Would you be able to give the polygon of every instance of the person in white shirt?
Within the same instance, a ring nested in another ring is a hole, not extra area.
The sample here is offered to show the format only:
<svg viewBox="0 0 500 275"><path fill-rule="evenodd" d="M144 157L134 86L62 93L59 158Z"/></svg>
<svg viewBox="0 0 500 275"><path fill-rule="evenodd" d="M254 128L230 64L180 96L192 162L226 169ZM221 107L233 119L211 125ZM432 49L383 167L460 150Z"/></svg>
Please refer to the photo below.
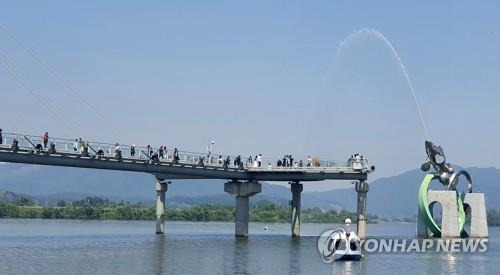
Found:
<svg viewBox="0 0 500 275"><path fill-rule="evenodd" d="M258 166L261 167L262 159L262 157L260 153L257 158Z"/></svg>
<svg viewBox="0 0 500 275"><path fill-rule="evenodd" d="M80 154L83 153L84 145L84 141L80 138L79 137L78 144L78 151Z"/></svg>
<svg viewBox="0 0 500 275"><path fill-rule="evenodd" d="M115 158L121 158L121 149L119 144L117 142L115 145L115 155L114 153Z"/></svg>
<svg viewBox="0 0 500 275"><path fill-rule="evenodd" d="M351 226L352 222L350 218L346 218L345 223L345 232L354 239L359 239L359 238L356 234L351 228Z"/></svg>

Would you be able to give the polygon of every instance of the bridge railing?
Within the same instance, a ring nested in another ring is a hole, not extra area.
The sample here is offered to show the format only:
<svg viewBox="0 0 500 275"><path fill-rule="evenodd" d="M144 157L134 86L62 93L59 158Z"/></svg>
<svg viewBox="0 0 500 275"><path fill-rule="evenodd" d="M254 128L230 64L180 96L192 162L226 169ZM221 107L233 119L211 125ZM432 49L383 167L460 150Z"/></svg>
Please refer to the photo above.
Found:
<svg viewBox="0 0 500 275"><path fill-rule="evenodd" d="M331 170L351 168L356 171L369 169L369 163L367 159L349 159L344 161L332 160L322 160L315 157L311 158L307 157L293 157L293 163L290 163L290 160L285 159L285 162L288 162L287 165L283 164L283 158L273 157L275 158L263 158L260 166L254 163L247 164L248 170L263 171L267 171L271 170L274 171L278 171L315 170ZM278 165L278 160L279 160L281 165Z"/></svg>
<svg viewBox="0 0 500 275"><path fill-rule="evenodd" d="M49 137L46 148L44 145L42 136L27 135L12 133L2 133L3 142L1 146L7 147L11 146L14 140L17 140L20 149L29 150L36 150L36 146L39 145L46 151L50 148L51 144L54 144L54 149L58 152L72 154L81 154L83 146L83 141L87 147L89 155L95 155L102 150L102 155L106 157L115 157L116 144L90 141L90 142L77 139L68 139ZM122 158L140 160L151 160L154 154L157 154L158 162L174 162L174 148L164 148L161 155L159 148L155 147L139 146L119 144L121 152ZM223 166L223 162L228 156L231 160L228 167L236 167L233 162L236 156L220 155L216 155L212 154L209 158L206 153L202 153L178 150L176 154L177 158L176 162L192 164L199 164L202 158L204 165ZM133 150L135 153L131 154ZM220 157L221 162L218 161Z"/></svg>
<svg viewBox="0 0 500 275"><path fill-rule="evenodd" d="M69 139L49 137L46 149L44 146L42 136L27 135L12 133L2 133L3 142L0 145L3 149L10 147L14 140L18 140L18 145L21 150L36 150L37 144L43 147L42 151L47 152L51 145L54 144L56 152L81 155L82 153L82 145L88 146L88 155L94 158L98 152L102 152L102 156L109 158L115 158L115 149L117 144L98 142L89 142L78 139ZM229 157L229 162L227 167L234 168L241 168L233 162L237 156L213 154L209 156L205 153L185 151L177 151L177 158L174 158L174 148L164 148L163 155L161 155L158 147L137 146L120 144L121 155L123 159L135 160L152 161L153 154L156 154L159 163L175 163L197 165L202 161L205 166L223 167L226 159ZM278 161L283 159L278 157L267 158L263 158L259 167L255 161L255 157L252 157L252 162L248 162L248 158L241 157L242 167L248 170L260 171L277 170L281 171L302 170L318 170L345 168L352 168L357 171L368 168L368 160L364 159L360 160L354 160L352 159L344 161L328 160L321 160L317 158L296 157L291 165L287 166L278 166ZM132 147L136 152L132 155Z"/></svg>

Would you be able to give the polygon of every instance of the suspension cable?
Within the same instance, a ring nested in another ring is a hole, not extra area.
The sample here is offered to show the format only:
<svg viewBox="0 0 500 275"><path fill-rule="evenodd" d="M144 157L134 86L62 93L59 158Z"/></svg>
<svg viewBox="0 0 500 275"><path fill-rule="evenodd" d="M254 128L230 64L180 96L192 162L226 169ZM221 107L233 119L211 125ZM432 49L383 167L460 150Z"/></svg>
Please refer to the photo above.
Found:
<svg viewBox="0 0 500 275"><path fill-rule="evenodd" d="M31 79L27 73L15 65L15 64L7 54L0 49L0 56L3 56L5 63L11 67L13 72L17 71L24 75L25 80L32 86L34 86L35 90L39 91L41 95L41 98L47 98L46 104L49 105L56 111L63 114L63 116L69 123L77 128L83 128L79 120L74 119L65 111L63 107L62 107L53 100L50 97L47 92L42 89L41 86ZM22 78L18 76L20 79Z"/></svg>
<svg viewBox="0 0 500 275"><path fill-rule="evenodd" d="M7 115L6 115L2 112L0 112L0 116L8 122L12 127L15 131L19 133L20 132L19 129L14 122L10 119L9 119Z"/></svg>
<svg viewBox="0 0 500 275"><path fill-rule="evenodd" d="M100 112L87 100L75 89L66 81L60 76L49 66L44 62L31 50L20 41L14 34L10 32L0 23L0 29L5 33L12 39L23 49L32 57L48 72L57 80L61 83L71 92L76 96L90 109L98 116L102 119L108 122L108 125L116 136L118 129L107 119L107 117Z"/></svg>
<svg viewBox="0 0 500 275"><path fill-rule="evenodd" d="M22 80L21 80L13 70L3 62L0 59L0 64L17 82L29 93L42 105L47 109L56 120L62 121L66 123L68 123L65 119L61 117L52 109L50 105L49 105L37 94Z"/></svg>

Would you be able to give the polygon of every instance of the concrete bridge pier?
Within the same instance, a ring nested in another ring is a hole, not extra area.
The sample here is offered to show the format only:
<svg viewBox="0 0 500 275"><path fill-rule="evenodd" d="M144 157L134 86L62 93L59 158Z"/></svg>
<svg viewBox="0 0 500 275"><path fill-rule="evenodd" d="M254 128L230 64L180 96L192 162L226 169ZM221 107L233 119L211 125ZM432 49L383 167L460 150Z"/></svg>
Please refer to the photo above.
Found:
<svg viewBox="0 0 500 275"><path fill-rule="evenodd" d="M256 181L252 181L242 182L233 180L225 183L224 187L224 191L236 197L235 225L235 237L248 237L249 208L249 197L261 192L262 188L260 183Z"/></svg>
<svg viewBox="0 0 500 275"><path fill-rule="evenodd" d="M357 193L357 234L360 239L365 239L366 237L366 203L367 193L369 190L369 186L367 182L365 181L359 181L355 183L355 189Z"/></svg>
<svg viewBox="0 0 500 275"><path fill-rule="evenodd" d="M162 179L158 179L156 185L156 234L164 234L164 230L165 210L165 194L168 188L168 185L166 181Z"/></svg>
<svg viewBox="0 0 500 275"><path fill-rule="evenodd" d="M292 206L291 217L291 231L292 237L300 237L300 223L301 201L301 193L303 190L303 185L297 182L290 182L290 184L292 195L291 208Z"/></svg>

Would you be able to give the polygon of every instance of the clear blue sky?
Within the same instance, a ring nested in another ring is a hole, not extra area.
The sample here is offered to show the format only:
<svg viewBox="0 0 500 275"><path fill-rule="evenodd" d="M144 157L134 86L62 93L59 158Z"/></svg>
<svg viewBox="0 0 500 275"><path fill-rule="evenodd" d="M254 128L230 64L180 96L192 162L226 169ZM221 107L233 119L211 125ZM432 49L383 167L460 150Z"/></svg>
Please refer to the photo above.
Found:
<svg viewBox="0 0 500 275"><path fill-rule="evenodd" d="M55 79L5 33L0 31L0 62L8 63L21 79L28 79L35 83L33 90L65 118L55 117L1 67L0 72L0 111L24 131L39 134L46 130L53 136L93 138L113 142L175 146L186 150L203 151L210 136L216 139L215 151L233 154L275 156L286 154L327 156L339 159L356 152L362 153L377 166L376 177L389 176L418 166L426 158L423 147L424 137L410 92L395 58L383 43L370 37L361 37L349 44L337 61L335 55L339 43L354 30L367 27L381 31L396 47L410 75L422 106L431 138L444 146L452 163L468 166L500 166L500 22L498 1L362 1L288 1L80 1L11 1L3 3L0 13L0 23L41 58L107 118L102 119ZM0 124L6 131L15 131L1 115ZM313 188L324 188L324 184L316 184Z"/></svg>

